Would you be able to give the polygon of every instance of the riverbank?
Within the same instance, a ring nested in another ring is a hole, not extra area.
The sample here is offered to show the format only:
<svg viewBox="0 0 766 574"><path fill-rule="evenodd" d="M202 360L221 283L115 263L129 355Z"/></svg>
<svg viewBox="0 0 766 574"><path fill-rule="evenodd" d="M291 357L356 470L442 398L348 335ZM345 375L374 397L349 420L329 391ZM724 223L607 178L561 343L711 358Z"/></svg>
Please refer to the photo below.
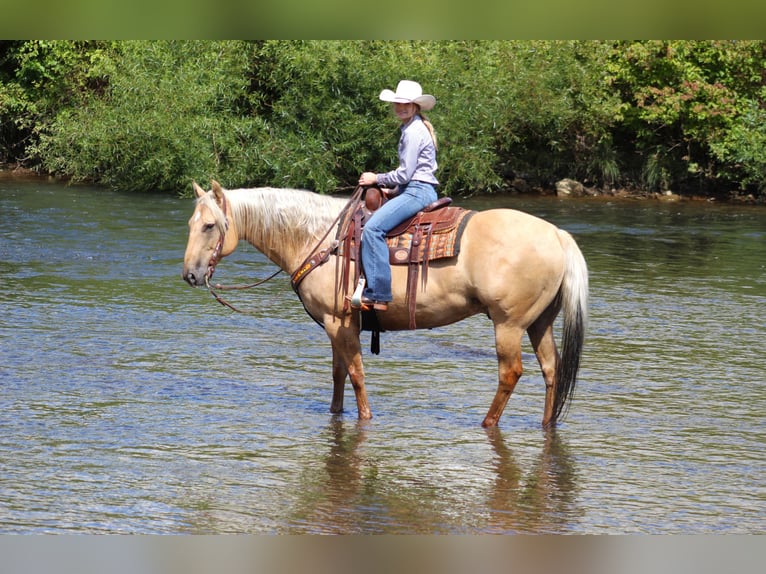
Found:
<svg viewBox="0 0 766 574"><path fill-rule="evenodd" d="M584 197L636 200L650 200L666 202L679 202L683 201L746 204L766 204L766 197L758 197L750 193L734 190L726 193L711 195L679 193L669 190L657 192L633 188L601 188L591 187L572 179L564 179L557 182L554 188L534 187L528 186L521 180L515 180L512 184L510 190L505 192L509 194L554 196L575 198Z"/></svg>
<svg viewBox="0 0 766 574"><path fill-rule="evenodd" d="M0 164L0 180L37 181L55 181L66 182L67 178L58 177L48 174L39 174L36 172L27 168L6 164Z"/></svg>
<svg viewBox="0 0 766 574"><path fill-rule="evenodd" d="M690 201L741 204L766 205L766 196L756 196L751 193L736 190L732 190L724 194L710 195L700 195L677 193L670 190L662 192L655 192L637 189L621 188L602 189L588 186L573 179L565 179L558 181L554 188L528 185L524 180L517 179L512 181L509 188L492 195L530 195L568 197L574 198L586 197L634 200L652 200L666 202ZM6 164L0 164L0 179L6 180L13 179L28 181L54 181L67 182L69 178L37 173L27 168Z"/></svg>

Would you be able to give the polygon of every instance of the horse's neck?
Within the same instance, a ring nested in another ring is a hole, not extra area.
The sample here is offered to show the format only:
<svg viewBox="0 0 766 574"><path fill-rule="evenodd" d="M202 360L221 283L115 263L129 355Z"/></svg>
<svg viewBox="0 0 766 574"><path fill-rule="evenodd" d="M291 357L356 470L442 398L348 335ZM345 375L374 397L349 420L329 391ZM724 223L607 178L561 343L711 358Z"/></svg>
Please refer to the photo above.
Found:
<svg viewBox="0 0 766 574"><path fill-rule="evenodd" d="M272 238L272 240L268 240L251 231L244 233L240 233L240 239L245 240L261 252L271 261L286 272L291 273L296 269L305 258L311 247L307 246L299 248L294 245L290 245L282 244Z"/></svg>
<svg viewBox="0 0 766 574"><path fill-rule="evenodd" d="M319 246L317 235L304 225L285 223L294 218L280 216L280 210L303 209L299 204L292 207L288 204L277 209L273 209L273 205L268 205L269 197L257 199L263 203L260 207L256 201L248 207L234 205L233 211L234 223L240 240L245 240L259 250L270 260L286 272L291 273L309 256L312 250L320 248L334 240L334 232L330 231ZM329 218L324 228L329 229L333 222ZM231 197L237 202L237 195Z"/></svg>

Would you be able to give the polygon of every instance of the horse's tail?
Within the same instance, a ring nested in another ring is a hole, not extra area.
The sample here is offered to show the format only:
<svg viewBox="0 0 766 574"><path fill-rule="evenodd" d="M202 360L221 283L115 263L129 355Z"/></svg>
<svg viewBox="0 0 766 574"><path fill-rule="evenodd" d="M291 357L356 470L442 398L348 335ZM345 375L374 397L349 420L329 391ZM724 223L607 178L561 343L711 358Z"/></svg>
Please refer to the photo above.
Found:
<svg viewBox="0 0 766 574"><path fill-rule="evenodd" d="M559 237L565 252L565 272L559 292L562 311L563 329L560 358L556 367L556 388L552 422L557 421L561 415L565 414L568 403L574 395L576 380L580 364L588 318L588 269L583 255L573 237L567 231L559 230Z"/></svg>

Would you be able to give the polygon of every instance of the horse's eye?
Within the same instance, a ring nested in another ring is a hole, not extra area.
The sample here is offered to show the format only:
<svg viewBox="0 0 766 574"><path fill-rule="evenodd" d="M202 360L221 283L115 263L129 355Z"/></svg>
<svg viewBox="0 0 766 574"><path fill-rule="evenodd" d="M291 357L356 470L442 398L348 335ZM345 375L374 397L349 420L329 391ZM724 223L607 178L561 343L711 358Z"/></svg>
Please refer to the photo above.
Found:
<svg viewBox="0 0 766 574"><path fill-rule="evenodd" d="M212 230L215 226L215 224L213 223L206 223L205 225L204 223L203 230L204 232L208 232Z"/></svg>

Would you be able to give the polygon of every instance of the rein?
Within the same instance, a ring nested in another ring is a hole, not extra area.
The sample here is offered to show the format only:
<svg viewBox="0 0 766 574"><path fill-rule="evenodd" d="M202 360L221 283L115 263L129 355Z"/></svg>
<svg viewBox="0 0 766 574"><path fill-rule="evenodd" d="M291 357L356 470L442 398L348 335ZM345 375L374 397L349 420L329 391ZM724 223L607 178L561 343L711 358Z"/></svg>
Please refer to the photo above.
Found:
<svg viewBox="0 0 766 574"><path fill-rule="evenodd" d="M318 251L319 246L323 243L333 228L348 211L349 207L359 201L363 190L362 186L357 186L349 201L329 227L327 231L314 247L295 272L291 276L291 285L300 298L298 287L301 281L315 268L326 262L338 245L337 239L329 248ZM274 278L284 270L278 269L269 277L251 284L227 286L218 283L213 286L209 282L221 257L221 253L226 233L229 227L227 203L225 194L222 199L222 208L224 216L224 230L214 248L208 267L208 272L205 277L205 285L216 301L236 312L245 313L228 302L219 295L215 290L244 290L259 286Z"/></svg>
<svg viewBox="0 0 766 574"><path fill-rule="evenodd" d="M209 281L213 274L217 264L221 258L221 253L226 233L229 227L228 214L228 203L224 194L222 197L222 209L224 216L224 230L215 246L210 260L208 266L208 272L205 277L205 285L216 301L236 312L245 313L229 303L220 296L214 289L221 290L242 290L256 287L276 277L283 270L279 269L267 278L251 284L243 285L225 286L218 283L212 286Z"/></svg>
<svg viewBox="0 0 766 574"><path fill-rule="evenodd" d="M283 270L279 269L272 274L270 276L255 283L243 285L224 286L218 283L213 286L209 284L209 276L205 276L205 284L208 290L215 299L217 301L221 304L231 309L236 312L245 313L222 298L214 289L221 290L242 290L256 287L276 277Z"/></svg>
<svg viewBox="0 0 766 574"><path fill-rule="evenodd" d="M326 262L333 251L337 249L339 242L338 238L341 230L339 224L336 233L336 238L329 248L318 250L319 246L323 243L333 229L349 211L351 207L356 205L360 200L363 190L362 186L357 186L350 199L335 219L330 225L323 236L317 243L297 269L291 276L291 284L296 294L299 285L302 281L312 270Z"/></svg>

